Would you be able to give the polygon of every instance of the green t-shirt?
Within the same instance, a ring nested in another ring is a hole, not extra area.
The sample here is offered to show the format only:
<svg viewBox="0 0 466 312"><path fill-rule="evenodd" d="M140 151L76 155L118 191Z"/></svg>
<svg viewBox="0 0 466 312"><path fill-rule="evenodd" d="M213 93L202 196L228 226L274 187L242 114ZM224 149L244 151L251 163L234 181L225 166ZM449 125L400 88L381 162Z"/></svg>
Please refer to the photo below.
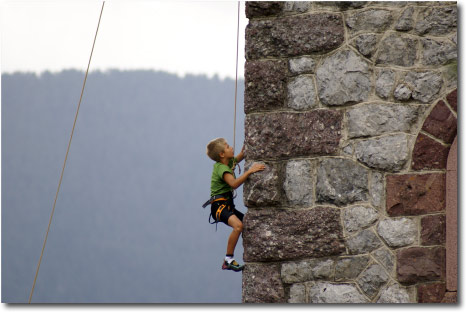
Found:
<svg viewBox="0 0 466 312"><path fill-rule="evenodd" d="M222 194L233 190L232 189L223 179L223 174L227 172L231 174L236 178L233 169L232 171L233 163L233 159L231 159L228 166L219 162L216 162L213 167L211 182L211 196ZM235 159L236 162L236 158Z"/></svg>

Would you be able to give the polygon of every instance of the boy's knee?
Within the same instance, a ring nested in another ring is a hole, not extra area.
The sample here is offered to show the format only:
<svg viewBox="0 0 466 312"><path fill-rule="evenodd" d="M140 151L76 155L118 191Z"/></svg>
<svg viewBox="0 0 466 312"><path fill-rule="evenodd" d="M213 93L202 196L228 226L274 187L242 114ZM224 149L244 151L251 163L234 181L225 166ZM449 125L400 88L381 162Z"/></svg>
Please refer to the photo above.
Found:
<svg viewBox="0 0 466 312"><path fill-rule="evenodd" d="M239 223L235 225L235 230L239 232L242 232L243 230L243 224L244 223L240 222Z"/></svg>

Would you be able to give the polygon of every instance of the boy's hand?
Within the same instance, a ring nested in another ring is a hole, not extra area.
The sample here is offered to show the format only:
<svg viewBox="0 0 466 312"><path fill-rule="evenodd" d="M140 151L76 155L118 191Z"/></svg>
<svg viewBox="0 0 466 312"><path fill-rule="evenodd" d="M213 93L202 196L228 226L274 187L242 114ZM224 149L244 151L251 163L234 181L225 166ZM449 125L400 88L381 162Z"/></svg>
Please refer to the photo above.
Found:
<svg viewBox="0 0 466 312"><path fill-rule="evenodd" d="M267 167L264 164L254 163L250 168L248 171L251 173L253 173L264 170Z"/></svg>

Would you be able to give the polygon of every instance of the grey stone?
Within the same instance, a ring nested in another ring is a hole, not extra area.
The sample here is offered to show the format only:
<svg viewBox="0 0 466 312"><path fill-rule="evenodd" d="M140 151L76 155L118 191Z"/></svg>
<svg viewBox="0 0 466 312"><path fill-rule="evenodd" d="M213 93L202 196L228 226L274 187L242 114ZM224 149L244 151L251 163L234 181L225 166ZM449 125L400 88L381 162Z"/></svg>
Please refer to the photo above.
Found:
<svg viewBox="0 0 466 312"><path fill-rule="evenodd" d="M358 201L365 201L368 197L368 171L364 168L352 160L336 158L330 158L322 160L317 170L317 176L316 193L317 201L323 203L329 203L341 206L342 205L349 204Z"/></svg>
<svg viewBox="0 0 466 312"><path fill-rule="evenodd" d="M384 194L384 181L383 174L378 172L372 172L370 182L370 193L371 201L372 205L376 207L380 207L382 203L382 198Z"/></svg>
<svg viewBox="0 0 466 312"><path fill-rule="evenodd" d="M457 49L456 45L446 40L424 39L422 41L423 48L422 59L422 63L426 65L443 65L449 62L457 59Z"/></svg>
<svg viewBox="0 0 466 312"><path fill-rule="evenodd" d="M382 64L404 66L413 66L416 60L418 40L408 35L397 33L392 33L381 41L377 54L376 60L376 64Z"/></svg>
<svg viewBox="0 0 466 312"><path fill-rule="evenodd" d="M412 303L414 302L410 301L409 295L406 289L406 288L400 286L400 285L396 283L382 289L381 294L377 302L378 303Z"/></svg>
<svg viewBox="0 0 466 312"><path fill-rule="evenodd" d="M292 80L288 85L288 107L292 108L296 110L303 110L313 108L317 106L316 93L315 86L312 77L306 76L299 76Z"/></svg>
<svg viewBox="0 0 466 312"><path fill-rule="evenodd" d="M375 222L378 218L378 211L371 207L357 206L353 207L349 207L344 210L343 215L343 220L346 230L350 232L356 231L368 226Z"/></svg>
<svg viewBox="0 0 466 312"><path fill-rule="evenodd" d="M305 285L303 284L292 284L290 288L290 297L288 301L288 303L306 303L306 292Z"/></svg>
<svg viewBox="0 0 466 312"><path fill-rule="evenodd" d="M348 129L348 134L349 138L353 138L379 135L391 132L408 132L417 120L419 107L415 106L401 105L396 105L380 103L373 103L352 108L347 111Z"/></svg>
<svg viewBox="0 0 466 312"><path fill-rule="evenodd" d="M342 230L340 222L340 213L339 209L327 207L318 207L311 209L249 209L243 220L244 227L243 231L244 261L249 262L260 262L325 257L339 255L345 251Z"/></svg>
<svg viewBox="0 0 466 312"><path fill-rule="evenodd" d="M456 30L457 26L457 9L456 4L455 6L441 7L431 7L423 9L418 15L417 22L415 26L415 30L418 34L423 35L427 34L437 36L444 35Z"/></svg>
<svg viewBox="0 0 466 312"><path fill-rule="evenodd" d="M378 32L382 32L386 30L391 24L393 19L391 11L383 9L367 9L369 10L362 11L352 14L348 15L346 23L349 28L351 32L365 31Z"/></svg>
<svg viewBox="0 0 466 312"><path fill-rule="evenodd" d="M359 36L358 36L355 41L355 45L359 52L364 55L364 56L369 57L375 52L376 48L377 40L377 36L373 34L364 34Z"/></svg>
<svg viewBox="0 0 466 312"><path fill-rule="evenodd" d="M326 282L320 282L309 288L309 302L312 303L367 303L368 301L358 290L353 284L334 284Z"/></svg>
<svg viewBox="0 0 466 312"><path fill-rule="evenodd" d="M456 46L457 44L457 32L455 32L455 34L451 36L451 40L455 43Z"/></svg>
<svg viewBox="0 0 466 312"><path fill-rule="evenodd" d="M370 298L374 298L374 297L378 292L381 287L388 281L389 275L385 271L382 266L376 264L372 264L361 274L357 282L360 287Z"/></svg>
<svg viewBox="0 0 466 312"><path fill-rule="evenodd" d="M334 261L330 259L325 260L315 259L316 260L311 260L296 262L290 262L282 264L281 272L281 276L282 280L286 283L293 283L302 282L321 279L333 279L333 275Z"/></svg>
<svg viewBox="0 0 466 312"><path fill-rule="evenodd" d="M388 218L380 221L377 227L377 231L378 233L390 247L401 247L409 245L415 242L417 237L418 229L416 224L412 219L407 218L394 219Z"/></svg>
<svg viewBox="0 0 466 312"><path fill-rule="evenodd" d="M402 101L408 100L410 99L412 95L412 91L409 88L409 87L404 84L400 84L395 88L394 95L395 99Z"/></svg>
<svg viewBox="0 0 466 312"><path fill-rule="evenodd" d="M369 261L369 256L365 255L361 256L347 257L341 259L336 262L335 271L335 281L344 280L348 280L355 279L363 270L367 265Z"/></svg>
<svg viewBox="0 0 466 312"><path fill-rule="evenodd" d="M249 176L247 181L244 185L243 190L243 195L244 203L247 207L268 206L275 206L280 204L282 196L281 197L280 172L280 166L275 163L256 162L266 166L265 170L257 172ZM247 160L245 166L245 171L249 169L254 162Z"/></svg>
<svg viewBox="0 0 466 312"><path fill-rule="evenodd" d="M409 7L404 10L401 15L396 25L395 24L395 29L401 31L408 31L412 29L413 27L414 20L413 19L414 7Z"/></svg>
<svg viewBox="0 0 466 312"><path fill-rule="evenodd" d="M388 69L383 69L379 71L376 82L376 92L379 97L386 99L390 96L392 90L395 83L395 74L392 70Z"/></svg>
<svg viewBox="0 0 466 312"><path fill-rule="evenodd" d="M291 73L296 74L309 73L313 73L315 70L316 62L313 58L304 56L303 57L295 58L291 58L289 61L289 66Z"/></svg>
<svg viewBox="0 0 466 312"><path fill-rule="evenodd" d="M405 134L395 134L378 138L374 138L360 141L356 143L355 151L356 157L359 161L374 169L396 172L402 169L408 160L409 155L408 148L408 136Z"/></svg>
<svg viewBox="0 0 466 312"><path fill-rule="evenodd" d="M342 153L346 155L351 157L353 154L353 147L352 143L349 143L342 147Z"/></svg>
<svg viewBox="0 0 466 312"><path fill-rule="evenodd" d="M385 247L379 249L372 252L373 257L380 263L385 267L388 272L392 272L394 268L394 255Z"/></svg>
<svg viewBox="0 0 466 312"><path fill-rule="evenodd" d="M341 105L357 103L367 100L371 89L371 71L369 65L360 57L354 52L350 50L343 50L332 55L326 58L318 68L316 72L316 77L319 97L322 103L326 105Z"/></svg>
<svg viewBox="0 0 466 312"><path fill-rule="evenodd" d="M246 41L245 52L247 60L253 60L270 57L291 57L304 55L308 55L314 52L330 51L340 46L344 41L344 28L341 16L333 13L317 13L315 14L305 14L281 17L271 20L267 19L255 20L250 20L246 28Z"/></svg>
<svg viewBox="0 0 466 312"><path fill-rule="evenodd" d="M318 9L323 8L321 9L329 10L344 11L352 9L356 9L364 7L368 2L369 1L316 1L314 3Z"/></svg>
<svg viewBox="0 0 466 312"><path fill-rule="evenodd" d="M285 1L283 10L286 12L294 12L303 13L307 11L310 7L310 5L311 3L307 1Z"/></svg>
<svg viewBox="0 0 466 312"><path fill-rule="evenodd" d="M289 160L286 166L285 181L283 185L285 192L287 198L290 203L296 205L302 205L306 206L311 204L313 200L313 185L311 177L311 162L308 160Z"/></svg>
<svg viewBox="0 0 466 312"><path fill-rule="evenodd" d="M383 244L374 232L370 229L366 229L359 232L353 236L349 237L346 242L350 254L361 254L365 253L370 252L382 246Z"/></svg>
<svg viewBox="0 0 466 312"><path fill-rule="evenodd" d="M443 82L442 76L436 72L427 71L423 72L410 72L405 76L405 81L412 86L412 98L420 101L423 103L430 103L437 98L442 86Z"/></svg>

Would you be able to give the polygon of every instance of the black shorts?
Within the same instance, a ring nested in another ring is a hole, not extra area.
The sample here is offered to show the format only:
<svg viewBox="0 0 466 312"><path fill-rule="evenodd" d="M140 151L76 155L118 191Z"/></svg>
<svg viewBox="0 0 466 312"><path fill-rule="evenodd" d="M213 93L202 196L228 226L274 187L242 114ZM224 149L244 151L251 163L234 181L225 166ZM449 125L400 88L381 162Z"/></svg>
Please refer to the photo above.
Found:
<svg viewBox="0 0 466 312"><path fill-rule="evenodd" d="M239 211L235 209L235 206L232 198L227 200L220 200L216 201L211 204L211 211L212 217L215 221L220 222L222 222L228 225L228 220L230 216L235 215L241 221L243 221L244 214Z"/></svg>

